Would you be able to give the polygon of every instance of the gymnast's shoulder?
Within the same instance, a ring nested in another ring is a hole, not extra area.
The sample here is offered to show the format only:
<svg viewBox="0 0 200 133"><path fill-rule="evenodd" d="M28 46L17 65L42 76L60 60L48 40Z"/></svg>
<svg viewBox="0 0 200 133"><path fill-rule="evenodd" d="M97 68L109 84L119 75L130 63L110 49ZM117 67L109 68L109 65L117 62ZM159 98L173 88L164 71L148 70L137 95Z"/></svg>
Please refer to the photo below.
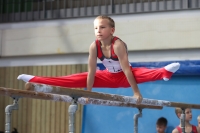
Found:
<svg viewBox="0 0 200 133"><path fill-rule="evenodd" d="M119 50L120 52L124 52L122 51L127 52L127 47L125 43L119 39L117 40L116 40L113 46L115 52Z"/></svg>

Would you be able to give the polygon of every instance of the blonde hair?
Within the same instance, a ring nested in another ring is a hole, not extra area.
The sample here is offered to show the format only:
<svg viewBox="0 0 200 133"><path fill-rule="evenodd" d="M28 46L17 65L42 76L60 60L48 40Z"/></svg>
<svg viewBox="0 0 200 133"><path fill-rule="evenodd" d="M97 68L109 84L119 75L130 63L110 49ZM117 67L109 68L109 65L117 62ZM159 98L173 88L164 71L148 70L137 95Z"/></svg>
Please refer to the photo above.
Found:
<svg viewBox="0 0 200 133"><path fill-rule="evenodd" d="M175 108L175 112L177 116L178 118L179 116L177 115L182 113L182 109L177 107Z"/></svg>
<svg viewBox="0 0 200 133"><path fill-rule="evenodd" d="M200 121L200 114L197 118L198 121Z"/></svg>
<svg viewBox="0 0 200 133"><path fill-rule="evenodd" d="M113 28L115 28L115 24L114 20L110 17L102 15L98 16L97 15L96 19L107 19L109 21L109 25Z"/></svg>

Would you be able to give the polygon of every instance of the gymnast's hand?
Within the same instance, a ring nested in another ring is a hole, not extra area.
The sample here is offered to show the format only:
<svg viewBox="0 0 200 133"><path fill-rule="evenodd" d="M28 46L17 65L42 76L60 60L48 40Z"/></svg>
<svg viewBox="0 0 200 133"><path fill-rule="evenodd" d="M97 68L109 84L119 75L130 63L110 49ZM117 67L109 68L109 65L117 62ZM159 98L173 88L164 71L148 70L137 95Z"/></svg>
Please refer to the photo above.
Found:
<svg viewBox="0 0 200 133"><path fill-rule="evenodd" d="M140 104L142 102L143 98L141 94L140 93L139 91L138 93L134 93L134 96L133 97L137 99L136 104Z"/></svg>
<svg viewBox="0 0 200 133"><path fill-rule="evenodd" d="M86 102L87 105L89 102L89 98L85 98Z"/></svg>

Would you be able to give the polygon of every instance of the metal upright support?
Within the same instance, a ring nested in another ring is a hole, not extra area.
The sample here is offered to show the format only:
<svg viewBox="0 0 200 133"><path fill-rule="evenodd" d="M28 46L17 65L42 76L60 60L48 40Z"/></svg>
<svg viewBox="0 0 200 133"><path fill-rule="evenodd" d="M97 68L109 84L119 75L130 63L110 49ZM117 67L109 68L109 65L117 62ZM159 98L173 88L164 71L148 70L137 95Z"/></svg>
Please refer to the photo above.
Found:
<svg viewBox="0 0 200 133"><path fill-rule="evenodd" d="M73 101L69 107L68 109L69 117L69 133L75 133L75 114L77 110L78 106L77 105L77 99L73 99Z"/></svg>
<svg viewBox="0 0 200 133"><path fill-rule="evenodd" d="M134 133L138 133L138 118L141 117L142 117L142 109L138 109L139 111L139 113L134 115Z"/></svg>
<svg viewBox="0 0 200 133"><path fill-rule="evenodd" d="M181 122L181 125L182 133L185 133L185 109L182 109L182 113L180 118Z"/></svg>
<svg viewBox="0 0 200 133"><path fill-rule="evenodd" d="M5 116L6 114L5 119L5 133L11 133L11 118L12 110L18 110L18 98L13 98L14 100L12 105L10 105L6 106L5 111Z"/></svg>

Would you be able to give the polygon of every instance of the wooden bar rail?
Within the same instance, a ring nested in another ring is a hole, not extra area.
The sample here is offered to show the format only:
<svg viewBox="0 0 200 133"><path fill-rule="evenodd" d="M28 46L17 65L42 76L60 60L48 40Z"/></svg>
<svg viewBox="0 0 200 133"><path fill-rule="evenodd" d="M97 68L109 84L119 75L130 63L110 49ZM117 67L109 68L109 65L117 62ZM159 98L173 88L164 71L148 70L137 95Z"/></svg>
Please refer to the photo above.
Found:
<svg viewBox="0 0 200 133"><path fill-rule="evenodd" d="M23 90L7 88L3 87L0 87L0 95L4 95L12 97L25 98L41 99L44 100L60 101L67 102L72 102L73 100L73 98L69 96L65 95L54 94L48 93L39 92ZM89 104L103 105L110 106L128 107L140 108L141 109L145 108L154 109L161 109L164 107L160 106L142 105L138 105L131 103L127 103L116 101L112 101L97 99L89 98L88 103ZM86 98L80 97L81 98L76 97L78 98L77 101L80 104L86 104Z"/></svg>
<svg viewBox="0 0 200 133"><path fill-rule="evenodd" d="M39 91L50 93L60 94L64 95L68 95L72 97L86 97L98 99L114 101L119 101L125 103L131 103L136 104L136 99L132 97L128 96L122 96L118 95L101 93L97 92L93 92L82 90L65 88L53 86L48 85L40 84L27 83L25 86L25 89L28 90L40 92ZM174 107L187 108L200 109L200 105L196 104L183 103L179 102L173 102L164 100L160 100L143 98L141 105L145 105L160 106Z"/></svg>

